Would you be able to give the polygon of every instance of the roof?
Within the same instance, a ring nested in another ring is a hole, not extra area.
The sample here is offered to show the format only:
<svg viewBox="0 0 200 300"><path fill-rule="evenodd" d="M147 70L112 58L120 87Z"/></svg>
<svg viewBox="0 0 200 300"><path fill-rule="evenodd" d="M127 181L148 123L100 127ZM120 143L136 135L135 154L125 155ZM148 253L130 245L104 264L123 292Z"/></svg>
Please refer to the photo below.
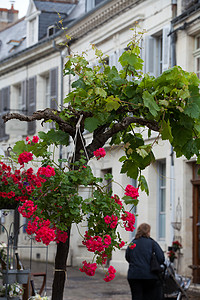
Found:
<svg viewBox="0 0 200 300"><path fill-rule="evenodd" d="M0 32L0 60L1 60L6 57L8 57L12 55L17 52L18 52L26 48L26 39L25 41L26 33L26 23L25 18L22 18L17 21ZM9 42L12 40L17 40L19 45L15 46Z"/></svg>
<svg viewBox="0 0 200 300"><path fill-rule="evenodd" d="M34 1L34 3L37 9L42 12L55 13L62 13L66 15L69 15L73 9L76 5L76 4L63 3L55 2L50 2L44 1L46 2L35 0Z"/></svg>

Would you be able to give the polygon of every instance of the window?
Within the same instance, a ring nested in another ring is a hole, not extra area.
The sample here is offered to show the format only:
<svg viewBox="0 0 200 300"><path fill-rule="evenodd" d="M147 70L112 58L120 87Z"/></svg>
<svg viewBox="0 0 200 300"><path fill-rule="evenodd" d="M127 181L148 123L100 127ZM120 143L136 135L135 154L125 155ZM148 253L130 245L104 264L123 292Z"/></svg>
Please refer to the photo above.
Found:
<svg viewBox="0 0 200 300"><path fill-rule="evenodd" d="M21 110L23 114L24 113L26 112L26 101L27 97L26 92L26 81L21 82L19 85L16 86L17 101L20 112Z"/></svg>
<svg viewBox="0 0 200 300"><path fill-rule="evenodd" d="M195 60L195 71L199 79L200 79L200 36L197 36L195 40L195 50L194 54Z"/></svg>
<svg viewBox="0 0 200 300"><path fill-rule="evenodd" d="M158 238L161 239L165 239L166 233L166 163L163 159L163 161L159 161L157 165L158 177Z"/></svg>
<svg viewBox="0 0 200 300"><path fill-rule="evenodd" d="M53 35L55 32L55 26L53 25L54 26L49 26L47 29L47 35L48 37Z"/></svg>
<svg viewBox="0 0 200 300"><path fill-rule="evenodd" d="M169 26L165 26L163 30L153 35L145 37L145 72L151 74L149 75L153 76L158 77L161 73L169 68L170 50L170 46L168 32L169 34Z"/></svg>
<svg viewBox="0 0 200 300"><path fill-rule="evenodd" d="M28 94L27 103L28 115L32 115L36 110L36 78L35 76L31 78L29 78L28 83L27 96ZM33 135L36 131L36 121L31 121L33 122L28 122L28 134ZM26 83L25 84L26 86Z"/></svg>
<svg viewBox="0 0 200 300"><path fill-rule="evenodd" d="M102 2L104 0L86 0L86 12L88 12L94 8L96 7L94 6L96 6Z"/></svg>
<svg viewBox="0 0 200 300"><path fill-rule="evenodd" d="M103 183L105 186L107 193L110 193L112 190L112 181L111 179L105 180L104 178ZM105 169L101 171L103 177L107 174L109 173L112 174L112 170L111 168L109 169Z"/></svg>
<svg viewBox="0 0 200 300"><path fill-rule="evenodd" d="M49 73L45 78L45 104L47 108L50 108L50 84Z"/></svg>
<svg viewBox="0 0 200 300"><path fill-rule="evenodd" d="M30 44L34 44L36 41L36 18L35 18L31 20L30 23L30 32L29 30L30 34Z"/></svg>

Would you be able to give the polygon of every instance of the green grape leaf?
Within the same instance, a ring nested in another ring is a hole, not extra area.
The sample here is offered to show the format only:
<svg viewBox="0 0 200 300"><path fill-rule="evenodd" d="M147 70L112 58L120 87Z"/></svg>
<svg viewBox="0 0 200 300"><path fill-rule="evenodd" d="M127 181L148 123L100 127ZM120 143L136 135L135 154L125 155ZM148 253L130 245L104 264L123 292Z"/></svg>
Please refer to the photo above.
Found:
<svg viewBox="0 0 200 300"><path fill-rule="evenodd" d="M157 113L160 109L156 102L155 101L153 95L148 92L149 91L144 91L142 97L144 102L144 106L148 108L151 114L155 117L157 116Z"/></svg>
<svg viewBox="0 0 200 300"><path fill-rule="evenodd" d="M170 140L168 141L172 142L173 138L171 131L170 123L168 119L167 121L167 123L164 119L162 123L161 135L163 140Z"/></svg>

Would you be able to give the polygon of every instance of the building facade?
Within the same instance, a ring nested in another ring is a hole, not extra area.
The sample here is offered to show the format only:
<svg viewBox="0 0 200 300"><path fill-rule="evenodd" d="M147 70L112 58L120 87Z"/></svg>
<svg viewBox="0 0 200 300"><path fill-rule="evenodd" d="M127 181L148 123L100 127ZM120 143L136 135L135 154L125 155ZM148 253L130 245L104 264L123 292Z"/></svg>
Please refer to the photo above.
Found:
<svg viewBox="0 0 200 300"><path fill-rule="evenodd" d="M200 16L200 1L168 0L119 0L89 1L85 0L75 1L44 1L30 0L26 16L0 31L0 102L0 116L8 112L20 112L30 115L36 110L63 105L63 97L70 91L73 78L69 75L62 77L62 69L68 54L86 51L91 64L96 64L95 57L90 44L95 44L108 58L109 65L120 68L118 60L132 37L133 33L130 29L136 25L145 32L141 41L141 56L144 61L144 71L156 77L169 68L176 64L187 70L200 74L200 29L198 21ZM147 222L151 224L153 238L157 240L167 255L168 249L173 240L179 240L183 247L179 258L178 271L186 275L193 275L194 281L200 283L200 274L198 269L188 267L200 265L200 247L199 236L200 204L199 200L200 182L197 172L198 167L195 159L188 161L183 157L177 159L169 142L159 140L154 149L156 161L144 171L149 187L149 197L144 193L140 193L140 199L137 209L137 224ZM48 123L42 128L38 121L26 124L16 120L12 120L5 124L0 118L0 149L7 156L7 148L12 145L18 140L34 134L41 130L48 130ZM118 159L123 155L123 146L111 148L106 144L107 154L104 160L96 162L92 160L91 164L97 176L110 172L121 186L134 183L131 179L120 173L121 164ZM90 255L82 245L77 230L73 228L71 240L69 264L78 265ZM125 248L112 254L112 265L117 267L118 271L125 274L127 270L127 264L124 259ZM51 244L48 258L53 261L55 253L55 247ZM122 195L124 191L115 183L112 187L115 193ZM61 46L66 40L66 34L72 37L68 48ZM133 236L126 232L122 237L129 242ZM19 238L21 244L26 243L25 236L22 232ZM68 149L62 149L62 156L69 156ZM34 255L34 259L39 259L37 250ZM44 260L45 253L39 252ZM62 31L60 24L67 29ZM146 135L147 144L151 141Z"/></svg>

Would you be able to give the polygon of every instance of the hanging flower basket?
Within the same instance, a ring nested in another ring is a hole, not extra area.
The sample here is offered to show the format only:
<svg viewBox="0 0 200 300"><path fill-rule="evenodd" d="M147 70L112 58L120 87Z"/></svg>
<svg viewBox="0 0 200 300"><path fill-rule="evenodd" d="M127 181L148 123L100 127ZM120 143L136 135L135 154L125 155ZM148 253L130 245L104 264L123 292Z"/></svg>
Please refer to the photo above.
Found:
<svg viewBox="0 0 200 300"><path fill-rule="evenodd" d="M16 282L16 280L17 270L2 270L3 282L3 284L12 284Z"/></svg>
<svg viewBox="0 0 200 300"><path fill-rule="evenodd" d="M28 269L26 270L17 270L16 279L16 281L20 284L26 284L28 282L28 278L30 273L30 270Z"/></svg>

